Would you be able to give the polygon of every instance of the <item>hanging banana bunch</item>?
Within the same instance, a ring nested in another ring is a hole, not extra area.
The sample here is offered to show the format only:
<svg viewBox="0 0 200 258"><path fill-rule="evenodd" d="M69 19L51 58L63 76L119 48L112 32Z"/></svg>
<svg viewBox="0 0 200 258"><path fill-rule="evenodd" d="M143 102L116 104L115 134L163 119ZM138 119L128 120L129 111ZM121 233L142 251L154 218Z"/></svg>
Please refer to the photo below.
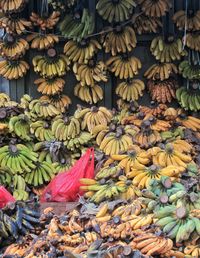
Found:
<svg viewBox="0 0 200 258"><path fill-rule="evenodd" d="M200 78L200 70L199 65L194 65L189 62L191 61L185 60L181 62L179 66L179 71L181 74L185 79L194 80L199 80Z"/></svg>
<svg viewBox="0 0 200 258"><path fill-rule="evenodd" d="M169 0L156 0L158 1L152 0L138 0L138 4L141 5L141 8L145 15L152 17L160 17L165 15L169 10L171 8L171 4Z"/></svg>
<svg viewBox="0 0 200 258"><path fill-rule="evenodd" d="M179 10L179 11L175 13L172 19L176 26L179 30L194 31L199 31L200 29L200 10L194 12L194 10L189 10L187 13L183 10Z"/></svg>
<svg viewBox="0 0 200 258"><path fill-rule="evenodd" d="M8 36L1 42L0 43L0 55L4 58L11 60L16 60L25 55L26 51L29 49L29 45L27 41L22 38L15 38L10 35L6 35Z"/></svg>
<svg viewBox="0 0 200 258"><path fill-rule="evenodd" d="M163 81L169 79L170 76L174 76L173 75L178 73L178 69L176 65L172 63L162 63L160 64L155 64L150 67L145 73L144 76L148 79L154 80L159 80Z"/></svg>
<svg viewBox="0 0 200 258"><path fill-rule="evenodd" d="M200 35L197 33L186 33L188 34L184 35L183 41L184 41L187 47L193 50L200 52Z"/></svg>
<svg viewBox="0 0 200 258"><path fill-rule="evenodd" d="M94 39L85 39L78 42L71 40L66 43L64 47L64 54L68 57L70 61L79 63L80 64L84 64L88 63L90 59L92 59L97 52L102 48L98 41Z"/></svg>
<svg viewBox="0 0 200 258"><path fill-rule="evenodd" d="M32 12L30 16L30 20L31 20L34 26L38 26L41 30L54 29L55 25L56 25L60 18L60 12L56 11L53 11L51 15L49 15L49 17L45 18L47 17L39 17L41 16L34 12Z"/></svg>
<svg viewBox="0 0 200 258"><path fill-rule="evenodd" d="M65 83L64 79L57 77L53 77L55 78L49 78L51 79L45 78L40 78L34 81L34 83L37 87L38 92L40 92L45 95L54 95L59 93L63 90Z"/></svg>
<svg viewBox="0 0 200 258"><path fill-rule="evenodd" d="M105 20L106 20L111 23L114 22L122 22L129 19L133 11L133 8L136 7L136 1L132 0L117 0L119 1L113 0L99 0L96 6L96 8L100 16Z"/></svg>
<svg viewBox="0 0 200 258"><path fill-rule="evenodd" d="M40 99L43 101L47 102L56 108L59 112L64 113L68 109L70 104L72 103L70 98L66 95L62 94L54 94L56 95L42 96Z"/></svg>
<svg viewBox="0 0 200 258"><path fill-rule="evenodd" d="M115 56L119 53L124 53L132 51L136 46L137 42L136 36L134 30L129 26L121 27L123 26L117 25L113 30L113 31L107 33L102 36L101 41L105 50L106 53L110 53L114 56Z"/></svg>
<svg viewBox="0 0 200 258"><path fill-rule="evenodd" d="M53 134L51 130L51 126L49 122L47 121L41 120L39 120L30 124L30 132L35 136L37 140L42 142L43 141L49 141L54 139L54 138Z"/></svg>
<svg viewBox="0 0 200 258"><path fill-rule="evenodd" d="M4 61L0 61L0 75L7 79L8 80L14 80L18 79L22 77L26 74L30 67L29 67L28 63L22 60L15 60L10 61L8 60L2 60Z"/></svg>
<svg viewBox="0 0 200 258"><path fill-rule="evenodd" d="M26 1L24 0L10 0L4 1L6 0L1 0L0 3L0 10L4 12L5 13L13 13L21 11L22 9L25 5Z"/></svg>
<svg viewBox="0 0 200 258"><path fill-rule="evenodd" d="M76 12L73 14L67 14L64 18L60 23L59 25L59 29L61 33L65 38L69 39L73 39L74 41L78 41L78 42L85 38L87 38L87 36L93 33L95 27L94 16L90 13L88 9L84 8L82 11L80 10Z"/></svg>
<svg viewBox="0 0 200 258"><path fill-rule="evenodd" d="M142 66L141 62L137 57L131 56L128 53L120 55L111 57L107 60L106 64L110 72L114 73L115 76L120 78L121 79L125 79L132 78L139 73L139 68L140 70Z"/></svg>
<svg viewBox="0 0 200 258"><path fill-rule="evenodd" d="M103 61L96 61L95 59L91 59L87 64L81 64L75 63L73 67L73 71L75 75L77 80L81 82L79 83L83 86L93 86L97 83L95 82L102 82L100 81L107 82L108 78L107 77L107 71L106 73L107 68Z"/></svg>
<svg viewBox="0 0 200 258"><path fill-rule="evenodd" d="M133 24L134 30L135 30L137 34L142 35L140 34L151 33L155 33L159 32L159 29L162 28L162 24L159 18L155 17L150 17L143 14L136 16L136 18L134 18Z"/></svg>
<svg viewBox="0 0 200 258"><path fill-rule="evenodd" d="M138 79L132 80L130 79L126 80L128 81L122 82L117 86L116 90L116 94L119 96L124 100L129 101L135 101L139 99L143 94L143 92L145 88L145 86L144 82Z"/></svg>
<svg viewBox="0 0 200 258"><path fill-rule="evenodd" d="M55 44L59 42L59 40L58 36L50 34L32 34L28 35L27 38L26 38L28 42L31 42L30 47L33 49L42 50L52 48Z"/></svg>
<svg viewBox="0 0 200 258"><path fill-rule="evenodd" d="M52 55L47 53L49 55L41 56L43 55L38 55L33 58L32 61L34 68L34 70L35 72L40 74L40 76L50 78L58 76L62 76L66 74L66 71L69 71L70 69L69 67L70 63L69 59L64 55L63 54L57 55L54 49L52 49Z"/></svg>
<svg viewBox="0 0 200 258"><path fill-rule="evenodd" d="M176 60L180 60L182 57L186 55L186 51L183 50L183 45L181 39L176 39L172 36L168 37L167 42L164 41L162 37L158 36L159 37L154 38L151 44L151 45L150 49L152 54L155 56L156 60L158 60L163 63L164 62L171 62Z"/></svg>
<svg viewBox="0 0 200 258"><path fill-rule="evenodd" d="M101 100L103 99L104 93L102 89L99 85L96 84L91 87L92 86L86 86L88 85L82 86L81 83L78 83L74 88L74 95L81 99L83 101L89 104L95 104Z"/></svg>
<svg viewBox="0 0 200 258"><path fill-rule="evenodd" d="M7 33L11 34L15 34L20 35L24 33L32 28L32 24L31 22L12 14L8 16L2 16L4 17L0 18L0 28L4 28L5 29Z"/></svg>

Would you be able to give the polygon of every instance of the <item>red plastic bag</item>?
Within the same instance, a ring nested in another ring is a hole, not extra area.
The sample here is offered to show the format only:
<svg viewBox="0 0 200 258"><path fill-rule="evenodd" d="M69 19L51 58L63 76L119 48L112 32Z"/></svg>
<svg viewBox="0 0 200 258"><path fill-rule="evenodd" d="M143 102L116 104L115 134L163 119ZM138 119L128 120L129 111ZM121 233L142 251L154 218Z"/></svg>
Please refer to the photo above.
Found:
<svg viewBox="0 0 200 258"><path fill-rule="evenodd" d="M15 202L16 201L14 197L2 186L0 188L0 208L1 208L5 207L8 203L13 202Z"/></svg>
<svg viewBox="0 0 200 258"><path fill-rule="evenodd" d="M78 197L78 196L83 194L84 193L79 190L81 184L79 183L80 178L94 178L94 150L95 149L91 148L87 150L87 151L75 164L70 170L59 174L55 177L45 189L41 197L40 201L43 202L58 202L75 201Z"/></svg>

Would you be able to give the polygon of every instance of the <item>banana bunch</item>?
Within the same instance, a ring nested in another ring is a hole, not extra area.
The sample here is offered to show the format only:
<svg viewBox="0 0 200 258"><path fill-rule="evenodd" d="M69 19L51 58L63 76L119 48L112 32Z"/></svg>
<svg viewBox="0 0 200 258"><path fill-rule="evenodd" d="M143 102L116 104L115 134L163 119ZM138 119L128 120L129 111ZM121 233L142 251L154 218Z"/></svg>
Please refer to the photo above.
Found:
<svg viewBox="0 0 200 258"><path fill-rule="evenodd" d="M173 75L178 73L178 70L176 65L172 63L163 63L159 64L155 64L150 67L145 73L144 75L147 79L154 80L159 80L163 81L169 79L169 77Z"/></svg>
<svg viewBox="0 0 200 258"><path fill-rule="evenodd" d="M143 68L142 67L141 61L136 57L132 56L130 56L126 53L121 55L111 57L107 60L106 64L110 72L114 73L115 76L120 78L121 79L125 79L132 78L139 73L139 69Z"/></svg>
<svg viewBox="0 0 200 258"><path fill-rule="evenodd" d="M199 80L200 78L200 70L198 65L195 66L191 64L190 63L189 61L185 60L186 61L182 61L179 65L179 70L182 76L187 79L192 80Z"/></svg>
<svg viewBox="0 0 200 258"><path fill-rule="evenodd" d="M11 34L15 34L20 35L24 33L31 28L32 28L32 24L31 22L19 17L15 15L11 15L7 16L4 16L0 18L0 27L5 29L7 33Z"/></svg>
<svg viewBox="0 0 200 258"><path fill-rule="evenodd" d="M32 186L37 187L44 185L46 183L48 183L54 178L55 174L55 170L52 164L48 162L45 161L41 162L37 161L36 166L30 173L26 173L25 178L25 180L27 184Z"/></svg>
<svg viewBox="0 0 200 258"><path fill-rule="evenodd" d="M151 179L157 179L157 180L161 178L161 176L168 176L174 179L177 179L180 175L182 171L183 173L183 168L178 166L170 165L166 166L163 168L160 167L155 165L150 165L152 166L141 168L142 169L133 168L130 173L127 174L128 178L133 178L133 184L139 188L140 189L148 188L149 184Z"/></svg>
<svg viewBox="0 0 200 258"><path fill-rule="evenodd" d="M14 172L10 169L7 167L0 167L0 185L2 185L8 188L9 187L12 185L13 177Z"/></svg>
<svg viewBox="0 0 200 258"><path fill-rule="evenodd" d="M59 25L59 29L62 35L63 36L68 39L72 39L75 41L76 41L80 42L82 39L87 38L88 35L92 34L95 28L94 16L90 13L88 9L84 8L83 9L81 12L80 10L76 12L73 14L68 13L60 23Z"/></svg>
<svg viewBox="0 0 200 258"><path fill-rule="evenodd" d="M30 124L30 132L35 136L38 141L49 141L55 138L54 137L54 136L51 129L51 125L46 121L42 120L37 120L37 121Z"/></svg>
<svg viewBox="0 0 200 258"><path fill-rule="evenodd" d="M13 171L15 173L19 172L20 173L28 172L28 173L32 171L30 170L35 168L34 162L36 162L38 157L38 154L33 151L25 145L21 144L15 144L17 145L9 144L11 145L6 145L0 148L0 166L3 167L7 167Z"/></svg>
<svg viewBox="0 0 200 258"><path fill-rule="evenodd" d="M77 80L81 82L79 83L83 86L87 85L88 86L93 86L97 83L95 82L102 82L100 81L107 82L108 80L106 72L107 68L103 61L97 61L93 59L90 59L87 64L81 64L75 63L73 66L73 71L75 75Z"/></svg>
<svg viewBox="0 0 200 258"><path fill-rule="evenodd" d="M155 144L160 142L161 141L161 137L159 132L155 130L151 130L149 127L146 129L142 128L142 130L136 134L134 138L134 142L138 144L141 148L145 148L146 149Z"/></svg>
<svg viewBox="0 0 200 258"><path fill-rule="evenodd" d="M121 154L117 154L111 155L111 159L115 161L119 161L119 162L118 166L124 169L125 173L128 174L131 170L133 168L142 169L147 165L150 163L150 156L147 152L143 151L137 146L134 146L125 153Z"/></svg>
<svg viewBox="0 0 200 258"><path fill-rule="evenodd" d="M112 113L107 109L104 107L96 107L94 106L90 108L84 108L76 111L74 115L75 118L78 119L82 119L81 125L81 129L83 130L87 128L87 129L90 133L96 125L101 125L99 124L105 125L107 126L111 121L112 117Z"/></svg>
<svg viewBox="0 0 200 258"><path fill-rule="evenodd" d="M143 14L136 16L133 20L133 24L134 30L135 30L137 34L141 35L142 34L151 33L155 33L159 32L159 29L162 28L162 24L159 18L155 17L150 17Z"/></svg>
<svg viewBox="0 0 200 258"><path fill-rule="evenodd" d="M35 72L40 74L40 76L45 77L51 78L57 76L59 77L65 75L67 70L68 71L70 70L69 65L70 67L70 62L68 58L64 55L62 54L54 57L38 55L33 58L32 61L34 68L34 70Z"/></svg>
<svg viewBox="0 0 200 258"><path fill-rule="evenodd" d="M165 119L168 120L174 120L172 119L177 118L178 114L177 110L174 108L170 107L168 108L164 111L164 115L163 113Z"/></svg>
<svg viewBox="0 0 200 258"><path fill-rule="evenodd" d="M9 121L8 127L9 125L9 131L10 133L14 133L16 135L20 138L24 140L29 141L31 140L30 135L30 122L29 118L25 115L23 114L19 114L21 115L11 117Z"/></svg>
<svg viewBox="0 0 200 258"><path fill-rule="evenodd" d="M180 87L176 92L176 97L178 101L182 108L184 108L186 110L196 111L196 112L200 110L200 97L199 90L188 90L184 87Z"/></svg>
<svg viewBox="0 0 200 258"><path fill-rule="evenodd" d="M25 76L30 67L27 62L26 62L22 60L18 60L16 61L12 60L12 61L7 60L4 60L0 61L0 75L8 80L14 80L18 79Z"/></svg>
<svg viewBox="0 0 200 258"><path fill-rule="evenodd" d="M118 110L121 110L122 112L123 113L128 111L126 110L136 111L138 107L138 103L135 101L128 102L123 100L121 98L117 100L117 106Z"/></svg>
<svg viewBox="0 0 200 258"><path fill-rule="evenodd" d="M7 241L6 240L10 239L11 241L9 242L16 241L21 236L27 234L32 231L33 232L34 232L34 228L39 225L40 221L39 222L40 214L40 213L31 208L25 203L20 202L16 202L16 203L3 209L0 211L1 223L0 222L1 228L1 244L2 244Z"/></svg>
<svg viewBox="0 0 200 258"><path fill-rule="evenodd" d="M155 104L154 102L151 106L150 104L150 107L144 106L139 106L139 111L149 116L150 115L155 117L159 117L165 114L166 110L167 110L167 106L165 104L161 104L155 105Z"/></svg>
<svg viewBox="0 0 200 258"><path fill-rule="evenodd" d="M31 101L32 101L32 97L27 94L26 94L22 96L20 100L20 103L18 104L20 108L24 109L25 110L26 108L27 110Z"/></svg>
<svg viewBox="0 0 200 258"><path fill-rule="evenodd" d="M29 42L31 42L30 47L33 49L42 50L52 48L55 44L59 42L59 40L58 36L51 34L31 34L27 36L26 40Z"/></svg>
<svg viewBox="0 0 200 258"><path fill-rule="evenodd" d="M172 141L169 143L173 146L174 150L181 152L183 152L187 154L192 153L193 146L185 140L180 139L176 139Z"/></svg>
<svg viewBox="0 0 200 258"><path fill-rule="evenodd" d="M11 60L16 60L25 55L26 51L29 49L29 45L27 41L22 38L16 38L14 41L14 38L10 38L9 40L8 38L1 42L0 43L0 55L5 58Z"/></svg>
<svg viewBox="0 0 200 258"><path fill-rule="evenodd" d="M145 86L144 82L138 79L133 79L135 80L128 79L127 81L119 83L119 84L116 89L116 94L124 100L129 101L135 101L139 99L139 97L143 96L143 92L145 88Z"/></svg>
<svg viewBox="0 0 200 258"><path fill-rule="evenodd" d="M177 144L169 143L166 144L164 149L160 149L159 147L154 147L151 149L149 149L149 151L153 157L153 163L162 167L171 166L178 166L183 169L186 168L187 168L187 164L191 162L192 160L191 154L190 156L189 153L185 154L186 149L188 153L191 150L190 147L186 141L182 140L183 141L178 141Z"/></svg>
<svg viewBox="0 0 200 258"><path fill-rule="evenodd" d="M102 18L110 23L115 22L122 22L126 20L130 19L131 16L133 11L133 8L136 7L136 1L132 0L121 0L117 1L113 0L99 0L96 6L97 11Z"/></svg>
<svg viewBox="0 0 200 258"><path fill-rule="evenodd" d="M166 79L168 80L160 81L156 81L150 80L147 82L147 86L149 90L153 101L157 101L158 103L162 103L164 104L168 102L169 103L171 103L174 98L176 98L176 89L178 86L178 82L174 79Z"/></svg>
<svg viewBox="0 0 200 258"><path fill-rule="evenodd" d="M187 47L191 49L199 52L200 50L200 35L192 33L188 33L184 36L183 40L185 43Z"/></svg>
<svg viewBox="0 0 200 258"><path fill-rule="evenodd" d="M55 118L52 123L52 132L56 139L60 141L64 141L76 138L81 132L81 126L80 122L77 118L73 117L58 117L60 116L56 117Z"/></svg>
<svg viewBox="0 0 200 258"><path fill-rule="evenodd" d="M132 27L128 26L123 27L119 25L117 25L114 29L114 30L103 35L101 39L102 44L105 49L105 53L110 53L113 55L111 56L115 56L119 53L124 53L132 51L136 46L137 42L136 36L134 31Z"/></svg>
<svg viewBox="0 0 200 258"><path fill-rule="evenodd" d="M56 173L59 173L67 171L74 165L78 158L80 158L80 154L78 153L69 153L71 154L66 157L67 158L62 158L60 162L54 162L53 165L54 169Z"/></svg>
<svg viewBox="0 0 200 258"><path fill-rule="evenodd" d="M116 163L112 163L108 165L103 164L105 165L98 171L97 172L95 176L95 178L98 182L99 181L104 178L107 179L111 178L115 178L119 176L122 171L120 165L119 167L117 163L115 164Z"/></svg>
<svg viewBox="0 0 200 258"><path fill-rule="evenodd" d="M184 250L184 254L186 255L185 257L189 258L189 257L193 258L191 257L199 257L200 255L200 246L198 245L190 245L186 246Z"/></svg>
<svg viewBox="0 0 200 258"><path fill-rule="evenodd" d="M144 207L138 199L131 201L131 203L129 203L124 205L124 204L117 205L112 211L112 217L121 217L122 221L123 220L127 217L132 215L136 215L137 216L141 214L142 210ZM96 218L104 216L109 212L109 204L105 203L104 205L100 205L98 212L96 215Z"/></svg>
<svg viewBox="0 0 200 258"><path fill-rule="evenodd" d="M60 18L60 12L56 11L53 11L51 15L48 16L50 17L43 17L34 12L31 13L30 18L30 19L34 26L36 26L40 27L40 29L44 31L48 29L54 29L55 25L56 25Z"/></svg>
<svg viewBox="0 0 200 258"><path fill-rule="evenodd" d="M183 116L179 116L176 120L177 122L181 123L181 125L192 130L196 132L196 131L200 131L200 119L192 116L188 116L182 115Z"/></svg>
<svg viewBox="0 0 200 258"><path fill-rule="evenodd" d="M168 131L161 132L161 135L162 141L170 140L169 141L177 139L184 138L184 130L185 128L181 126L179 127L178 127L175 129ZM176 119L176 117L171 117L170 120L175 121Z"/></svg>
<svg viewBox="0 0 200 258"><path fill-rule="evenodd" d="M155 56L156 60L158 60L163 63L167 62L172 62L176 60L180 60L182 57L186 55L186 51L183 50L183 44L181 39L176 39L173 37L168 37L167 41L165 42L161 36L157 36L159 37L156 37L152 40L150 48L152 54Z"/></svg>
<svg viewBox="0 0 200 258"><path fill-rule="evenodd" d="M80 150L80 148L83 152L84 150L84 146L88 146L92 141L93 137L92 137L91 133L89 133L84 131L83 130L80 134L73 139L66 140L64 143L64 144L68 150L73 151L77 151L77 149Z"/></svg>
<svg viewBox="0 0 200 258"><path fill-rule="evenodd" d="M171 7L171 5L170 1L166 0L160 0L156 1L152 0L138 0L138 4L141 5L141 8L145 15L152 17L161 17L166 15L166 11L167 13Z"/></svg>
<svg viewBox="0 0 200 258"><path fill-rule="evenodd" d="M64 79L57 77L53 77L55 78L40 78L34 81L34 83L37 87L38 92L40 92L45 95L54 95L59 93L62 92L64 87L65 83Z"/></svg>
<svg viewBox="0 0 200 258"><path fill-rule="evenodd" d="M0 135L4 135L8 133L9 129L8 124L4 123L0 123Z"/></svg>
<svg viewBox="0 0 200 258"><path fill-rule="evenodd" d="M80 64L84 64L88 63L88 61L94 57L94 56L98 51L98 50L102 49L101 45L99 44L97 40L93 39L84 39L79 42L78 42L71 40L70 40L65 44L64 49L64 54L68 57L70 61L79 63Z"/></svg>
<svg viewBox="0 0 200 258"><path fill-rule="evenodd" d="M48 102L50 106L51 105L54 106L58 111L60 113L64 113L68 109L70 104L72 103L70 98L66 95L60 93L60 94L45 96L43 96L39 99L42 101Z"/></svg>
<svg viewBox="0 0 200 258"><path fill-rule="evenodd" d="M200 12L199 10L195 12L193 10L189 10L187 13L183 10L178 10L174 15L172 19L174 23L175 23L177 28L180 30L192 31L196 31L200 30Z"/></svg>
<svg viewBox="0 0 200 258"><path fill-rule="evenodd" d="M1 11L3 11L5 13L13 13L17 12L21 10L25 4L25 1L23 0L1 0L0 3L0 7Z"/></svg>
<svg viewBox="0 0 200 258"><path fill-rule="evenodd" d="M200 221L198 218L192 217L189 215L187 210L184 206L177 207L174 205L168 205L155 212L155 217L158 219L155 224L162 228L163 232L171 239L175 239L176 243L179 243L185 240L189 239L190 235L196 231L199 235L199 229Z"/></svg>
<svg viewBox="0 0 200 258"><path fill-rule="evenodd" d="M14 186L13 197L18 201L24 201L28 200L29 196L28 192L26 190L26 184L24 179L23 176L15 174L13 177L13 188Z"/></svg>
<svg viewBox="0 0 200 258"><path fill-rule="evenodd" d="M29 104L29 108L31 117L36 118L34 119L43 118L54 117L60 114L60 111L55 107L53 105L46 101L38 100L40 99L34 99L36 100L32 100Z"/></svg>
<svg viewBox="0 0 200 258"><path fill-rule="evenodd" d="M173 257L170 255L171 256L167 256L172 253L171 252L173 245L173 241L169 238L161 236L156 236L152 233L143 233L133 239L130 244L131 247L137 250L140 250L143 255L147 255L148 257L152 255L158 255L164 257Z"/></svg>
<svg viewBox="0 0 200 258"><path fill-rule="evenodd" d="M104 92L100 86L96 84L91 87L86 85L84 86L81 85L81 83L79 83L75 86L74 91L74 95L81 99L81 100L90 104L95 104L101 100L103 99Z"/></svg>
<svg viewBox="0 0 200 258"><path fill-rule="evenodd" d="M137 132L134 126L129 125L124 128L122 126L118 126L115 131L106 133L105 132L101 133L101 131L97 136L96 140L97 144L100 143L99 148L107 155L113 155L118 154L121 152L126 152L133 144L133 138Z"/></svg>

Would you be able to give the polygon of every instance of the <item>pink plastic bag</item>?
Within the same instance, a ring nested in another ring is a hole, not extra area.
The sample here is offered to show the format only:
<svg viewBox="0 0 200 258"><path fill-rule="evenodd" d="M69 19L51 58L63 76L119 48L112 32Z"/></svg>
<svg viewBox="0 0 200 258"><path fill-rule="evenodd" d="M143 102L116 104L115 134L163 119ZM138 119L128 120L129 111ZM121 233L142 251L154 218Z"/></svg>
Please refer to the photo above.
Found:
<svg viewBox="0 0 200 258"><path fill-rule="evenodd" d="M14 202L16 201L12 195L2 186L0 188L0 208L4 208L8 203Z"/></svg>
<svg viewBox="0 0 200 258"><path fill-rule="evenodd" d="M94 178L94 150L95 149L91 148L87 150L87 151L75 164L70 170L59 174L55 177L45 189L41 197L40 201L43 202L59 202L76 201L78 197L84 193L80 191L80 181L79 183L80 178Z"/></svg>

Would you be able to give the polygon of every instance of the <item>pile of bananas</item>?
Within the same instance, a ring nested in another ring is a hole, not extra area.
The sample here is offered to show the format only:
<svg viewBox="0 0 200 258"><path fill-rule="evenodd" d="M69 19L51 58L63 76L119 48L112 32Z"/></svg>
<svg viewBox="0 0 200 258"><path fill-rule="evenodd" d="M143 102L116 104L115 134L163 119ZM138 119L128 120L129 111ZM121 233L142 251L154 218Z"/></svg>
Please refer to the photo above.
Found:
<svg viewBox="0 0 200 258"><path fill-rule="evenodd" d="M39 225L40 223L40 213L36 211L33 210L28 203L17 202L11 204L5 208L0 211L1 222L0 223L0 231L1 233L0 242L3 246L1 247L6 246L6 242L10 243L14 240L16 241L21 236L29 233L30 232L34 233L34 232Z"/></svg>
<svg viewBox="0 0 200 258"><path fill-rule="evenodd" d="M140 35L146 33L157 33L162 26L162 24L158 17L150 17L143 14L141 14L135 18L133 22L133 26L136 32Z"/></svg>
<svg viewBox="0 0 200 258"><path fill-rule="evenodd" d="M161 36L158 36L153 39L150 47L151 53L155 56L156 60L158 60L163 63L164 62L172 62L176 60L180 60L182 57L186 55L186 51L184 50L183 49L183 44L180 38L176 39L172 36L169 36L167 40L167 42L165 42Z"/></svg>
<svg viewBox="0 0 200 258"><path fill-rule="evenodd" d="M143 92L145 88L144 82L138 79L134 79L136 80L128 80L124 82L122 82L117 86L116 90L116 94L122 98L123 100L130 101L134 101L138 100L142 95L143 97Z"/></svg>
<svg viewBox="0 0 200 258"><path fill-rule="evenodd" d="M180 87L176 92L176 97L178 101L182 108L186 109L184 110L199 111L200 109L200 95L199 90L186 90L188 89L184 87Z"/></svg>
<svg viewBox="0 0 200 258"><path fill-rule="evenodd" d="M71 40L70 40L65 44L64 49L64 54L68 57L70 61L79 63L80 64L84 64L88 63L89 60L93 58L96 53L102 48L98 41L94 39L85 39L78 42Z"/></svg>
<svg viewBox="0 0 200 258"><path fill-rule="evenodd" d="M67 14L64 18L60 23L59 25L59 29L61 33L64 37L68 39L72 39L79 42L80 41L85 38L87 38L87 36L93 33L95 26L94 18L93 14L90 13L88 9L84 8L82 9L84 10L75 11L74 14Z"/></svg>
<svg viewBox="0 0 200 258"><path fill-rule="evenodd" d="M170 76L174 76L173 75L178 73L178 70L176 65L172 63L164 63L160 64L155 64L150 67L145 73L144 75L149 81L149 79L154 80L159 80L163 81L169 79Z"/></svg>
<svg viewBox="0 0 200 258"><path fill-rule="evenodd" d="M27 41L22 38L17 38L15 39L11 36L9 36L9 37L0 43L0 55L4 58L6 58L10 60L16 60L21 57L25 55L26 51L29 49L29 45Z"/></svg>
<svg viewBox="0 0 200 258"><path fill-rule="evenodd" d="M108 21L109 23L116 22L122 22L126 20L130 19L133 11L133 8L136 7L136 1L132 0L121 0L117 1L113 0L99 0L96 6L96 8L99 14L103 19Z"/></svg>
<svg viewBox="0 0 200 258"><path fill-rule="evenodd" d="M180 30L194 31L198 31L200 28L200 11L194 12L193 10L189 10L187 13L183 10L180 10L174 14L173 18L172 18L174 23L175 23L177 28Z"/></svg>
<svg viewBox="0 0 200 258"><path fill-rule="evenodd" d="M103 82L107 82L108 81L107 74L106 72L107 68L103 61L97 61L94 59L90 59L87 64L81 64L75 63L73 66L73 71L75 75L77 80L81 82L79 83L83 86L93 86L97 83L103 81Z"/></svg>
<svg viewBox="0 0 200 258"><path fill-rule="evenodd" d="M42 56L43 55L38 55L33 58L32 61L34 67L34 71L37 73L39 73L42 77L46 77L50 78L58 76L62 76L66 74L66 71L69 71L70 62L68 58L65 55L61 54L62 55L57 55L52 57L48 55Z"/></svg>
<svg viewBox="0 0 200 258"><path fill-rule="evenodd" d="M3 60L1 61L0 62L0 75L7 79L8 80L14 80L18 79L22 77L26 74L30 67L29 67L28 63L22 60Z"/></svg>
<svg viewBox="0 0 200 258"><path fill-rule="evenodd" d="M192 80L199 80L200 78L200 70L198 65L193 65L187 60L185 60L181 62L179 66L179 70L182 76L187 79Z"/></svg>
<svg viewBox="0 0 200 258"><path fill-rule="evenodd" d="M32 42L31 43L30 47L33 49L41 50L48 49L54 46L54 44L58 43L59 41L59 40L58 36L50 34L32 34L28 35L27 38L26 38L28 42Z"/></svg>
<svg viewBox="0 0 200 258"><path fill-rule="evenodd" d="M115 76L120 78L121 79L125 79L132 78L139 73L139 69L143 68L141 62L137 57L131 56L127 53L124 53L124 54L111 57L107 60L106 65L108 66L108 70L113 73L114 73Z"/></svg>
<svg viewBox="0 0 200 258"><path fill-rule="evenodd" d="M105 53L111 53L113 57L119 53L125 53L129 51L129 52L133 50L136 47L137 41L135 33L132 27L128 26L123 27L119 25L115 27L113 31L109 32L108 33L103 35L101 40L105 49Z"/></svg>
<svg viewBox="0 0 200 258"><path fill-rule="evenodd" d="M159 17L164 16L166 12L168 12L171 6L171 5L170 1L164 0L157 0L159 1L150 0L144 1L146 0L138 0L138 4L141 5L141 8L145 15L152 17Z"/></svg>
<svg viewBox="0 0 200 258"><path fill-rule="evenodd" d="M176 98L176 89L178 86L178 82L174 79L166 79L168 80L161 81L157 81L149 80L147 84L148 89L150 92L151 97L153 101L157 101L159 103L163 103L163 104L167 103L171 103L174 98Z"/></svg>
<svg viewBox="0 0 200 258"><path fill-rule="evenodd" d="M56 11L55 12L54 10L50 16L46 18L47 17L39 17L41 16L34 12L31 13L30 18L30 19L34 26L39 26L41 30L45 31L45 30L49 29L53 29L59 20L60 18L60 12Z"/></svg>

